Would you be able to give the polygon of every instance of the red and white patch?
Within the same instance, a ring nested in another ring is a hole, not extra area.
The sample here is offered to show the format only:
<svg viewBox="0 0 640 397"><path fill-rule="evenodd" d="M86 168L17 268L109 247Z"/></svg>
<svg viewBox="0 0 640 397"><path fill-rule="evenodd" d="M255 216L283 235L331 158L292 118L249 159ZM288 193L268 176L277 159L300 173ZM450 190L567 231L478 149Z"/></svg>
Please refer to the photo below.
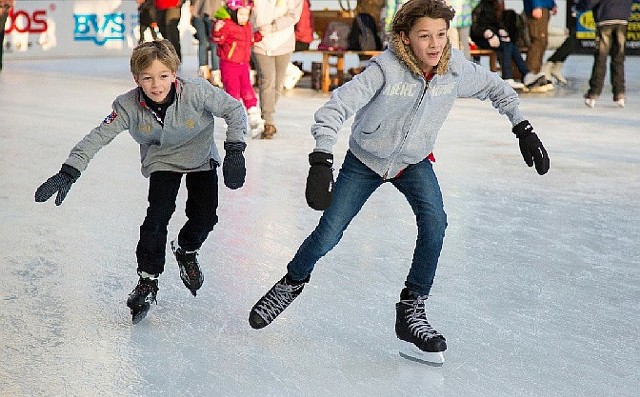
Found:
<svg viewBox="0 0 640 397"><path fill-rule="evenodd" d="M112 113L107 116L103 121L103 124L110 124L116 119L117 115L118 114L114 111L112 111Z"/></svg>

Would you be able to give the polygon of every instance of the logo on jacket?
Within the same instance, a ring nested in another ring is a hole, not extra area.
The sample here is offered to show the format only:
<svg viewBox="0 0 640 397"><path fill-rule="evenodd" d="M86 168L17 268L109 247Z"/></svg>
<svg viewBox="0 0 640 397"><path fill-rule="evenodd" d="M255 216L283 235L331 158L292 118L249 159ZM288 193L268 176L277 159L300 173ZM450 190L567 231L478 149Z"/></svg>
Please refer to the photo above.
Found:
<svg viewBox="0 0 640 397"><path fill-rule="evenodd" d="M187 119L185 122L186 127L190 129L196 128L195 127L195 121L192 119Z"/></svg>
<svg viewBox="0 0 640 397"><path fill-rule="evenodd" d="M106 117L103 121L103 124L110 124L116 119L117 115L118 114L114 111L112 111L112 113L107 116Z"/></svg>
<svg viewBox="0 0 640 397"><path fill-rule="evenodd" d="M383 92L383 95L392 96L405 96L412 97L416 95L417 89L417 84L413 83L399 82L386 86Z"/></svg>
<svg viewBox="0 0 640 397"><path fill-rule="evenodd" d="M432 89L432 96L435 97L442 95L450 94L452 93L455 86L455 84L454 83L450 83L448 84L433 86Z"/></svg>

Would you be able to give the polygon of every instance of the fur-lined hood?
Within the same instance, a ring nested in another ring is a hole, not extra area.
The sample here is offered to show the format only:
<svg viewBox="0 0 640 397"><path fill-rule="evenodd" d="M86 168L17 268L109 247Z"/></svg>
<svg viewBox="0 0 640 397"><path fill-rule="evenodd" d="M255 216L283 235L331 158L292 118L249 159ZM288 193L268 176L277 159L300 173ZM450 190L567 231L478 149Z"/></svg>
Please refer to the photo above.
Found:
<svg viewBox="0 0 640 397"><path fill-rule="evenodd" d="M409 46L404 44L399 34L392 33L389 48L406 67L413 73L420 76L423 76L423 71L418 67L418 62ZM451 43L449 39L443 51L440 61L437 66L436 71L437 75L443 75L448 71L451 54Z"/></svg>

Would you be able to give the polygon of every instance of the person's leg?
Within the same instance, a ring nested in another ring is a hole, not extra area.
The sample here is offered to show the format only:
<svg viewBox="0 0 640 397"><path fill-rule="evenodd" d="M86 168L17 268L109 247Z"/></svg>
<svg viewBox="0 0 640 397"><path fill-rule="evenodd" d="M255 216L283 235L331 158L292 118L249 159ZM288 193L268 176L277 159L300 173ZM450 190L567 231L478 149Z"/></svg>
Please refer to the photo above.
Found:
<svg viewBox="0 0 640 397"><path fill-rule="evenodd" d="M136 250L138 272L142 271L151 274L160 274L164 270L167 233L167 226L176 206L175 202L181 182L182 174L174 172L159 171L151 173L149 180L149 188L148 197L149 205L145 219L140 228L140 238Z"/></svg>
<svg viewBox="0 0 640 397"><path fill-rule="evenodd" d="M344 231L372 193L384 182L382 178L358 160L351 152L348 151L335 184L331 204L324 212L316 228L304 241L293 258L287 266L287 274L293 280L304 280L309 277L317 261L332 249L342 237Z"/></svg>
<svg viewBox="0 0 640 397"><path fill-rule="evenodd" d="M239 81L238 70L238 65L232 62L224 60L220 62L220 68L222 81L225 91L234 98L240 100L241 98L241 93Z"/></svg>
<svg viewBox="0 0 640 397"><path fill-rule="evenodd" d="M196 37L198 41L198 60L199 66L208 66L208 59L207 54L209 46L208 47L209 37L209 31L207 31L207 27L205 19L201 17L193 17L191 21L192 25L196 31Z"/></svg>
<svg viewBox="0 0 640 397"><path fill-rule="evenodd" d="M459 41L461 49L464 54L466 59L471 60L470 49L469 45L470 31L470 27L461 27L463 28L458 28Z"/></svg>
<svg viewBox="0 0 640 397"><path fill-rule="evenodd" d="M501 42L500 46L497 50L500 54L499 60L501 61L501 69L502 77L504 80L513 79L512 64L512 57L514 45L510 42Z"/></svg>
<svg viewBox="0 0 640 397"><path fill-rule="evenodd" d="M186 251L194 251L199 249L217 222L218 191L217 176L216 168L208 171L195 172L186 174L186 185L188 193L188 198L186 204L186 211L187 221L180 231L178 237L178 245Z"/></svg>
<svg viewBox="0 0 640 397"><path fill-rule="evenodd" d="M560 62L560 63L565 62L568 56L573 53L578 43L575 33L575 27L569 28L569 33L567 37L564 41L548 59L547 62L557 63Z"/></svg>
<svg viewBox="0 0 640 397"><path fill-rule="evenodd" d="M428 295L432 286L440 254L443 244L445 232L447 225L447 217L444 209L441 191L430 161L425 159L419 163L407 168L401 176L392 180L393 185L404 194L416 217L418 231L415 249L410 270L404 285L410 290L421 295Z"/></svg>
<svg viewBox="0 0 640 397"><path fill-rule="evenodd" d="M534 18L529 15L527 17L527 21L531 42L528 49L526 61L527 67L533 73L539 73L541 70L544 54L548 45L548 27L550 14L548 9L543 9L542 18Z"/></svg>
<svg viewBox="0 0 640 397"><path fill-rule="evenodd" d="M257 65L259 77L259 94L262 116L267 124L274 125L274 119L273 115L275 111L276 93L276 77L275 58L267 55L255 54L255 60Z"/></svg>
<svg viewBox="0 0 640 397"><path fill-rule="evenodd" d="M182 61L181 45L180 40L180 35L178 27L180 21L181 15L181 7L179 6L166 10L165 17L166 30L167 36L162 35L169 40L173 45L180 60Z"/></svg>
<svg viewBox="0 0 640 397"><path fill-rule="evenodd" d="M594 56L594 61L591 76L589 80L589 90L587 94L588 98L597 98L602 93L606 71L606 62L611 48L612 34L613 28L610 26L605 26L601 27L596 27L596 34Z"/></svg>
<svg viewBox="0 0 640 397"><path fill-rule="evenodd" d="M612 39L611 58L610 64L611 80L614 101L624 97L625 91L625 76L624 72L625 52L627 25L620 25L613 25Z"/></svg>
<svg viewBox="0 0 640 397"><path fill-rule="evenodd" d="M275 56L275 86L276 90L275 95L275 105L284 91L284 82L286 75L286 71L291 58L291 53ZM274 108L274 114L275 112L275 106Z"/></svg>
<svg viewBox="0 0 640 397"><path fill-rule="evenodd" d="M3 59L4 39L5 34L4 30L4 27L6 23L7 17L8 19L8 14L4 14L6 15L0 15L0 70L2 70L3 66Z"/></svg>
<svg viewBox="0 0 640 397"><path fill-rule="evenodd" d="M167 33L167 15L166 17L167 10L157 10L156 13L156 19L158 27L158 29L162 37L166 39L168 34Z"/></svg>
<svg viewBox="0 0 640 397"><path fill-rule="evenodd" d="M250 70L248 62L247 64L238 65L236 72L238 74L239 88L240 96L246 109L251 109L257 105L257 100L254 89L251 84L250 77Z"/></svg>
<svg viewBox="0 0 640 397"><path fill-rule="evenodd" d="M211 62L211 70L216 71L214 70L219 70L220 66L219 65L220 59L217 53L217 44L210 41L209 39L209 35L213 28L214 21L208 18L205 20L205 24L207 33L207 42L210 50Z"/></svg>

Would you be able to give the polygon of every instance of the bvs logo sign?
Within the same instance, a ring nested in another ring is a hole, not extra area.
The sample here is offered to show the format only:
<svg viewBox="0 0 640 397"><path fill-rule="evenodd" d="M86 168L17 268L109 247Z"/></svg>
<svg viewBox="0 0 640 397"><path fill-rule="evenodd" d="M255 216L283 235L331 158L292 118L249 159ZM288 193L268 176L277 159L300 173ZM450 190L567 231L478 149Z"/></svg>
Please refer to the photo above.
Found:
<svg viewBox="0 0 640 397"><path fill-rule="evenodd" d="M126 28L124 23L125 17L125 13L112 13L108 14L104 14L101 23L97 14L74 14L74 20L75 24L74 33L74 41L92 41L97 45L102 46L108 41L124 41Z"/></svg>

